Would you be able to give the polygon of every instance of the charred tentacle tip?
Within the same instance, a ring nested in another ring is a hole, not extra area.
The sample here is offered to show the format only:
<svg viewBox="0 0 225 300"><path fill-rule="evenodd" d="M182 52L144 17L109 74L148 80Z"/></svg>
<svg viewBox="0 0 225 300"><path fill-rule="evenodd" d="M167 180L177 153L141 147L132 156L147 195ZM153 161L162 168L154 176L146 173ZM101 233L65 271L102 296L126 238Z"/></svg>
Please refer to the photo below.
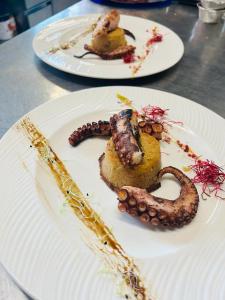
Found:
<svg viewBox="0 0 225 300"><path fill-rule="evenodd" d="M138 216L141 222L150 224L154 226L158 226L160 225L171 228L180 227L191 222L191 220L195 217L198 208L199 198L196 187L188 177L179 170L170 166L171 167L166 167L161 170L158 175L159 181L165 173L173 174L177 178L181 185L181 189L179 197L174 201L156 197L148 193L146 190L130 186L125 186L118 190L117 192L119 203L118 204L120 211L128 213L133 216Z"/></svg>

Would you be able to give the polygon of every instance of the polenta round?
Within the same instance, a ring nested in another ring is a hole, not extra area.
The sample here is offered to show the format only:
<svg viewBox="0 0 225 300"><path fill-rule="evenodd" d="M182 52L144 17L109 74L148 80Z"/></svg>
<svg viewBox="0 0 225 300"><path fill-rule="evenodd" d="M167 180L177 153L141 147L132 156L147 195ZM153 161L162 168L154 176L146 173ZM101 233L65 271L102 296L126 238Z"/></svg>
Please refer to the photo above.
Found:
<svg viewBox="0 0 225 300"><path fill-rule="evenodd" d="M144 133L140 133L140 144L144 155L141 163L138 165L130 167L131 166L124 166L120 161L116 151L113 143L112 138L108 141L105 153L101 156L100 161L100 170L102 178L114 189L127 185L143 188L149 188L157 183L157 175L161 167L160 146L159 142L153 137L148 134Z"/></svg>
<svg viewBox="0 0 225 300"><path fill-rule="evenodd" d="M106 52L110 52L122 46L128 45L127 44L127 42L126 42L124 30L120 28L118 28L108 33L103 35L97 36L96 37L92 39L92 43L91 45L95 50L100 52L102 53Z"/></svg>

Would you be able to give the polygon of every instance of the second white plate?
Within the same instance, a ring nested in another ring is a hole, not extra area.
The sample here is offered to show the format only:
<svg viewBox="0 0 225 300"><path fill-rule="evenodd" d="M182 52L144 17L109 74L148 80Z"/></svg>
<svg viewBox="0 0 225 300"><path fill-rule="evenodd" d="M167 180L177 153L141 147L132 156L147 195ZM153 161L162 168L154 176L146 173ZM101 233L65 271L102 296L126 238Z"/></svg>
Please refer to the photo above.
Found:
<svg viewBox="0 0 225 300"><path fill-rule="evenodd" d="M84 44L90 42L91 34L82 39L72 48L68 50L60 50L53 54L48 53L51 49L57 47L61 44L67 42L72 38L73 39L95 22L100 15L93 14L85 16L70 18L59 21L48 26L36 35L33 41L33 48L37 56L46 63L60 70L70 73L87 77L109 79L125 79L134 77L141 77L161 72L175 65L183 56L184 48L182 41L172 30L164 26L146 19L131 16L121 15L120 27L130 30L136 37L135 43L132 39L127 38L129 43L136 46L136 55L144 56L146 43L151 37L151 30L156 26L158 30L163 36L163 41L154 45L151 49L151 52L142 64L138 72L134 76L132 71L139 63L138 61L131 64L125 64L122 59L109 61L103 60L95 55L89 55L81 59L74 58L74 54L79 55L85 52L83 48Z"/></svg>

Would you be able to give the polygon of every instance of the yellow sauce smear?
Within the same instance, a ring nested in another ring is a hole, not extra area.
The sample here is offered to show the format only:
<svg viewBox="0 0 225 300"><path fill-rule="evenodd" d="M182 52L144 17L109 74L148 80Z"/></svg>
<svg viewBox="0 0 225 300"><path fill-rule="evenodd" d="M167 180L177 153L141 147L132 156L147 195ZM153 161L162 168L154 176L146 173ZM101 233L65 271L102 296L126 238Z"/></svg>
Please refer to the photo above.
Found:
<svg viewBox="0 0 225 300"><path fill-rule="evenodd" d="M118 93L116 95L117 98L121 103L122 104L131 108L134 110L136 110L134 106L133 105L132 101L126 97Z"/></svg>
<svg viewBox="0 0 225 300"><path fill-rule="evenodd" d="M106 261L110 267L119 272L123 281L128 288L130 293L129 299L150 300L145 287L140 277L138 268L134 263L132 259L128 257L108 227L104 223L100 216L94 211L66 169L64 165L57 155L53 150L44 136L29 119L24 119L21 123L22 128L32 144L33 147L35 147L43 161L47 164L53 175L59 188L77 217L81 220L83 224L93 232L101 246L94 247L105 254Z"/></svg>

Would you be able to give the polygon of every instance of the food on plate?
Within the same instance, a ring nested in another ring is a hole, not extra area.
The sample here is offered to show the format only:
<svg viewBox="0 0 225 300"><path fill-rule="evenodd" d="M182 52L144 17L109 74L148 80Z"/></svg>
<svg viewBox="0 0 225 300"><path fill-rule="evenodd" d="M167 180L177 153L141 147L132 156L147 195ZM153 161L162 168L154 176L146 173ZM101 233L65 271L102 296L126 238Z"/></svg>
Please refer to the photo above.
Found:
<svg viewBox="0 0 225 300"><path fill-rule="evenodd" d="M92 35L91 44L84 44L84 49L89 51L80 56L74 55L75 57L80 58L87 54L91 53L95 54L99 56L103 59L116 59L124 57L126 54L130 54L135 51L135 47L132 45L128 45L125 35L128 35L135 39L134 35L129 31L125 29L119 27L120 16L118 10L112 10L107 13L99 18L94 28Z"/></svg>
<svg viewBox="0 0 225 300"><path fill-rule="evenodd" d="M115 148L112 138L108 141L105 152L99 159L101 176L104 180L112 189L116 190L121 187L125 185L133 186L146 189L152 189L158 183L157 176L161 166L160 151L160 147L159 143L155 138L151 136L146 133L140 133L140 144L144 155L142 161L138 164L134 166L124 166L120 160Z"/></svg>
<svg viewBox="0 0 225 300"><path fill-rule="evenodd" d="M76 146L81 142L88 138L95 136L110 136L112 135L111 130L110 123L109 121L105 121L99 120L98 122L94 122L85 124L78 128L71 134L69 138L69 142L72 146ZM157 140L161 140L161 136L163 131L163 125L157 122L153 121L142 121L138 122L138 127L141 132L145 132L151 135L157 139Z"/></svg>
<svg viewBox="0 0 225 300"><path fill-rule="evenodd" d="M148 193L146 189L142 189L132 186L124 186L120 189L117 192L119 202L118 207L120 211L129 213L131 216L138 217L144 223L148 223L154 226L161 225L171 227L180 227L191 222L191 221L195 216L198 210L199 198L197 190L193 182L184 174L179 170L170 166L160 170L158 174L159 181L163 175L169 173L174 175L179 182L181 186L180 194L177 199L173 201L157 197Z"/></svg>
<svg viewBox="0 0 225 300"><path fill-rule="evenodd" d="M89 123L79 128L73 132L69 138L69 143L73 146L75 146L85 139L92 136L111 136L107 143L105 152L99 157L100 172L102 179L117 193L119 202L118 207L120 211L129 213L132 216L138 216L141 222L157 226L166 226L170 228L179 227L189 223L195 216L197 212L199 200L198 193L193 182L178 169L171 166L160 170L161 166L160 140L162 139L162 134L165 129L163 123L160 123L160 118L151 118L132 109L125 109L112 116L109 121L101 121ZM162 176L167 173L174 175L181 185L181 189L179 197L172 201L149 194L149 191L159 187ZM166 118L163 118L164 123Z"/></svg>
<svg viewBox="0 0 225 300"><path fill-rule="evenodd" d="M97 122L88 123L80 127L71 134L69 138L69 143L73 146L75 146L84 140L90 137L95 136L109 136L111 135L111 131L109 122L107 121L101 121L101 120L96 123Z"/></svg>
<svg viewBox="0 0 225 300"><path fill-rule="evenodd" d="M101 52L109 52L114 50L120 47L127 45L127 44L124 31L122 28L116 28L115 30L111 31L108 33L102 34L95 36L94 37L94 32L91 44L91 45L94 50Z"/></svg>
<svg viewBox="0 0 225 300"><path fill-rule="evenodd" d="M127 109L113 115L110 119L110 124L113 142L118 155L121 162L124 166L132 166L140 164L142 160L143 156L143 151L142 153L139 137L138 125L137 116L132 109Z"/></svg>
<svg viewBox="0 0 225 300"><path fill-rule="evenodd" d="M112 31L117 29L119 24L120 18L119 12L116 10L112 10L107 13L101 16L100 17L93 32L93 38L107 34Z"/></svg>
<svg viewBox="0 0 225 300"><path fill-rule="evenodd" d="M188 169L194 171L195 175L193 179L193 183L201 184L202 190L202 191L201 195L204 200L204 197L214 195L214 196L224 200L225 198L222 194L223 194L224 190L223 186L225 181L225 175L224 168L215 164L215 162L208 160L203 160L198 157L197 160L195 157L195 162L194 164L189 166Z"/></svg>
<svg viewBox="0 0 225 300"><path fill-rule="evenodd" d="M95 54L102 58L102 59L109 60L117 59L122 58L129 54L131 54L134 52L135 48L134 46L130 45L121 46L116 49L112 51L104 52L100 52L94 49L93 47L86 44L85 43L84 48L89 51L85 53L81 56L83 57L88 54ZM79 58L78 56L75 57Z"/></svg>

